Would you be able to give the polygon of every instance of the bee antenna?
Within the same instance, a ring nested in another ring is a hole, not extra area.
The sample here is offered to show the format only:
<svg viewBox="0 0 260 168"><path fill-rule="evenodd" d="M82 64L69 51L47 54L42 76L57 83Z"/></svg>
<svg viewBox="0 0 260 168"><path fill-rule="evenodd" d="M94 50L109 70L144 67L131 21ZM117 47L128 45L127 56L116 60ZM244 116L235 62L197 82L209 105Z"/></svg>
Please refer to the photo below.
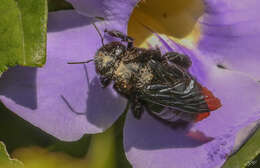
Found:
<svg viewBox="0 0 260 168"><path fill-rule="evenodd" d="M94 61L94 59L90 59L90 60L79 62L68 62L68 64L83 64L88 63L92 61Z"/></svg>
<svg viewBox="0 0 260 168"><path fill-rule="evenodd" d="M104 46L104 40L101 34L101 33L95 23L92 23L92 24L98 33L101 39L102 46Z"/></svg>

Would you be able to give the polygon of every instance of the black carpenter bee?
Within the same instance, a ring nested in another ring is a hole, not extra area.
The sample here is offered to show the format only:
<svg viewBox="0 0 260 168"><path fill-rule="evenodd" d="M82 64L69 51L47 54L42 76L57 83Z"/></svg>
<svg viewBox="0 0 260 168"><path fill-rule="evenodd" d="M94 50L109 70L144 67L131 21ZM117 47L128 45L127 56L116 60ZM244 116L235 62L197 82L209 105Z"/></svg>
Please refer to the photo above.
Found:
<svg viewBox="0 0 260 168"><path fill-rule="evenodd" d="M159 119L168 122L176 122L179 120L191 122L192 121L199 121L208 116L211 111L215 110L221 106L219 99L214 96L208 89L200 85L188 71L188 70L192 63L188 56L174 52L169 52L163 55L161 54L160 49L148 49L133 47L133 38L115 30L110 31L106 30L104 32L113 37L121 39L121 42L114 41L104 45L101 34L95 25L94 25L101 38L103 46L97 50L94 59L86 62L74 62L74 64L81 63L86 63L91 61L95 62L96 71L100 76L100 80L103 87L107 87L113 80L114 85L113 86L116 91L125 97L130 101L133 114L135 118L140 119L145 107L149 113ZM122 42L127 42L125 46Z"/></svg>

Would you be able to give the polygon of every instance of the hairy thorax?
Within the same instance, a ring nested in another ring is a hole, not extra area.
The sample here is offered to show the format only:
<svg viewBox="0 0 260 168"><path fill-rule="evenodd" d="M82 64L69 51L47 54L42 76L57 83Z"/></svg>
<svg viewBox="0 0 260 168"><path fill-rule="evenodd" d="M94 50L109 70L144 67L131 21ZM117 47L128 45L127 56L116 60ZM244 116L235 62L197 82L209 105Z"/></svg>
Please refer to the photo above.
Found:
<svg viewBox="0 0 260 168"><path fill-rule="evenodd" d="M118 66L115 70L114 72L113 79L115 82L116 87L123 93L127 93L131 91L134 87L135 82L134 84L133 78L134 76L138 70L138 64L134 63L130 63L126 64L122 61L121 61Z"/></svg>
<svg viewBox="0 0 260 168"><path fill-rule="evenodd" d="M151 83L152 79L153 79L153 75L150 67L144 64L136 62L124 63L122 60L119 64L118 68L114 71L114 79L116 87L120 90L121 93L126 94L126 95L132 93L130 92L138 90L140 89L146 85Z"/></svg>

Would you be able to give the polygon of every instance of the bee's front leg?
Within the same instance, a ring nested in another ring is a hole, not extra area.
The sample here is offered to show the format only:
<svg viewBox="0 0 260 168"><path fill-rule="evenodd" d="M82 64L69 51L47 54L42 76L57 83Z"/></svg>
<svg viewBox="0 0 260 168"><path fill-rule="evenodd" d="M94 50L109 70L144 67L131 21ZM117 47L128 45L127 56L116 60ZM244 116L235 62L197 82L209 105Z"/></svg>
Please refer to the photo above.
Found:
<svg viewBox="0 0 260 168"><path fill-rule="evenodd" d="M108 77L100 76L100 81L102 85L103 88L105 88L111 83L111 79Z"/></svg>
<svg viewBox="0 0 260 168"><path fill-rule="evenodd" d="M105 29L104 32L113 37L115 37L121 39L123 41L128 43L127 48L129 49L133 48L133 43L134 39L131 37L126 35L119 31L115 30L109 30Z"/></svg>
<svg viewBox="0 0 260 168"><path fill-rule="evenodd" d="M142 103L137 97L138 96L133 96L132 100L131 98L131 103L132 103L131 107L133 114L136 119L140 119L144 111L144 107Z"/></svg>

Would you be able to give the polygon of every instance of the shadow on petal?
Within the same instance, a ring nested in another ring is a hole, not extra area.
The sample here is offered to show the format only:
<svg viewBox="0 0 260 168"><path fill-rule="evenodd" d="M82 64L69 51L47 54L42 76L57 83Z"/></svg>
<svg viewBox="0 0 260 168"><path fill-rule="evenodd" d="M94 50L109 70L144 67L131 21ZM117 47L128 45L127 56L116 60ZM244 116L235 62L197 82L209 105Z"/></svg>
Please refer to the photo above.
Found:
<svg viewBox="0 0 260 168"><path fill-rule="evenodd" d="M36 80L37 68L25 67L13 67L15 68L11 68L1 76L0 81L0 95L3 95L13 100L18 104L26 107L32 109L36 109L37 107L37 97L36 84ZM14 85L11 84L13 83L20 83L20 85L23 89Z"/></svg>
<svg viewBox="0 0 260 168"><path fill-rule="evenodd" d="M123 112L124 107L126 107L126 100L118 96L114 95L112 89L107 88L105 89L101 87L99 80L96 76L91 82L90 85L88 94L87 105L87 111L86 116L88 120L88 121L101 128L107 128L108 125L110 125L112 120L115 120L115 116L116 116L116 120Z"/></svg>
<svg viewBox="0 0 260 168"><path fill-rule="evenodd" d="M88 25L92 24L91 23L91 18L77 14L75 11L70 10L66 12L62 11L54 12L49 14L48 25L48 32L56 32L68 29L80 27Z"/></svg>
<svg viewBox="0 0 260 168"><path fill-rule="evenodd" d="M64 102L72 112L78 115L85 115L88 122L103 130L104 130L110 126L113 122L110 121L115 121L123 112L125 110L123 110L126 106L126 99L120 96L113 90L112 86L108 86L108 88L102 88L102 87L99 80L97 76L95 76L90 82L90 79L86 65L84 65L85 72L87 80L87 84L86 87L88 88L87 90L86 109L85 111L77 111L73 106L68 99L62 95L61 96Z"/></svg>
<svg viewBox="0 0 260 168"><path fill-rule="evenodd" d="M206 136L201 132L193 132L189 131L190 126L179 128L173 128L166 125L149 115L147 112L143 115L141 121L134 118L131 112L129 112L126 122L124 133L124 142L126 153L132 148L142 149L149 150L159 149L180 148L195 148L204 144L214 139Z"/></svg>

